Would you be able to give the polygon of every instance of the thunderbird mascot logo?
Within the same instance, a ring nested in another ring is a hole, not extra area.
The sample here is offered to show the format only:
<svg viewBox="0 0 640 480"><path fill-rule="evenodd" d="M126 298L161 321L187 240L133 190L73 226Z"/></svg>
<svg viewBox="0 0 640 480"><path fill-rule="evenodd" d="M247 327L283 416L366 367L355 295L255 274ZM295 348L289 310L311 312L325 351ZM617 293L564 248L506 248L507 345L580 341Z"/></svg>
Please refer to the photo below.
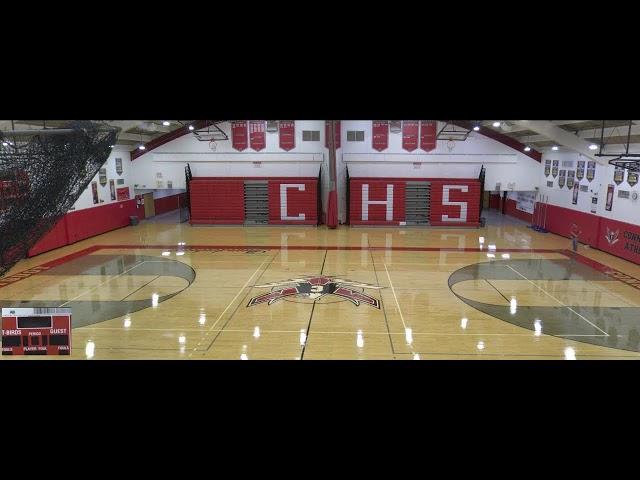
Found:
<svg viewBox="0 0 640 480"><path fill-rule="evenodd" d="M605 236L606 240L608 241L609 245L612 245L618 242L619 238L619 230L614 231L616 232L611 231L607 226L607 232Z"/></svg>
<svg viewBox="0 0 640 480"><path fill-rule="evenodd" d="M310 276L302 278L253 286L257 288L272 288L271 292L254 297L249 302L247 307L263 304L271 305L279 300L296 298L302 301L315 302L327 296L334 296L350 302L357 306L363 303L375 308L380 308L380 300L364 293L364 289L379 289L384 288L364 283L322 276Z"/></svg>

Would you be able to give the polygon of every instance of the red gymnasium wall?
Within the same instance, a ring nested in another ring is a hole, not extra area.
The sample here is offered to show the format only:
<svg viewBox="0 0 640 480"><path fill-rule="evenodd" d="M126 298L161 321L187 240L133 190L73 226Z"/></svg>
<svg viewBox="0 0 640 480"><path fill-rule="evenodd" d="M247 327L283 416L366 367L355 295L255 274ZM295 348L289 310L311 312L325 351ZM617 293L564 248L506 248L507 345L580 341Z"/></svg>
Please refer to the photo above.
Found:
<svg viewBox="0 0 640 480"><path fill-rule="evenodd" d="M283 224L316 225L318 221L318 177L287 177L283 178L255 177L196 177L190 182L191 224L244 224L244 180L268 180L269 224Z"/></svg>
<svg viewBox="0 0 640 480"><path fill-rule="evenodd" d="M55 227L42 237L28 252L29 257L71 244L116 229L130 225L129 217L135 215L144 218L144 208L138 208L135 199L123 201L81 210L69 212L57 223Z"/></svg>
<svg viewBox="0 0 640 480"><path fill-rule="evenodd" d="M182 193L174 195L156 199L154 201L155 214L158 215L172 211L180 208L180 205L184 205L186 198L186 193Z"/></svg>
<svg viewBox="0 0 640 480"><path fill-rule="evenodd" d="M480 182L476 179L437 179L395 178L391 179L371 178L350 178L350 198L349 213L351 225L397 225L405 220L405 186L407 181L430 181L431 187L430 224L436 226L479 226L480 196ZM363 208L366 203L367 209Z"/></svg>
<svg viewBox="0 0 640 480"><path fill-rule="evenodd" d="M512 199L507 198L505 206L505 214L509 215L524 221L528 223L533 223L533 215L523 211L517 209L517 201Z"/></svg>

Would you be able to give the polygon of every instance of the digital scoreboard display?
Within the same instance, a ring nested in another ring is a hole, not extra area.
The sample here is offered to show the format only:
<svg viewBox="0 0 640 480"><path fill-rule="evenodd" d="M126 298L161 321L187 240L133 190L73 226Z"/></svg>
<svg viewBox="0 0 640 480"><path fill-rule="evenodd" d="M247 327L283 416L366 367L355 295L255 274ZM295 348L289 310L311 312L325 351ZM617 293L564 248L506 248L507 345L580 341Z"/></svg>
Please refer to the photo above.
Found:
<svg viewBox="0 0 640 480"><path fill-rule="evenodd" d="M71 309L67 308L2 308L2 355L71 355Z"/></svg>

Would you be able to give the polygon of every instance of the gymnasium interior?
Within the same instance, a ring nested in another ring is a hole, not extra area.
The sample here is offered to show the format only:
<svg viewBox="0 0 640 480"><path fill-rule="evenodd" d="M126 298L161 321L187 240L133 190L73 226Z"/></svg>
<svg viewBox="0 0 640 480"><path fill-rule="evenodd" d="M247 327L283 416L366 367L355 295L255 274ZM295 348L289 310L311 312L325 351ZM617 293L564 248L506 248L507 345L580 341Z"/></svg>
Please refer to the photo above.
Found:
<svg viewBox="0 0 640 480"><path fill-rule="evenodd" d="M640 221L638 176L640 169L640 120L261 120L0 120L0 306L2 310L2 360L576 360L639 359L640 353Z"/></svg>

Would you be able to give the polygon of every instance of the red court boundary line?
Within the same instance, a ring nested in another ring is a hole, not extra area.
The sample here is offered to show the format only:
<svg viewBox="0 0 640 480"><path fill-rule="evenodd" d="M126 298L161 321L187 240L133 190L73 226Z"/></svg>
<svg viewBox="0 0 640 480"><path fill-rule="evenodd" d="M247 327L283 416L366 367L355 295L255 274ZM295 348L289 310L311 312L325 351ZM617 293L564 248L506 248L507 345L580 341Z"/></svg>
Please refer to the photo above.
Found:
<svg viewBox="0 0 640 480"><path fill-rule="evenodd" d="M446 247L401 247L323 246L316 245L306 246L258 245L198 245L180 246L174 245L108 244L110 245L95 245L14 274L8 277L0 278L0 288L4 287L75 259L105 249L156 249L193 251L214 249L219 250L316 250L379 251L456 252L489 252L489 249ZM614 279L629 285L640 290L640 280L594 260L566 249L507 249L496 249L495 253L501 252L510 253L559 253L569 258L574 258L578 261Z"/></svg>
<svg viewBox="0 0 640 480"><path fill-rule="evenodd" d="M630 275L624 273L612 267L610 267L590 258L584 256L570 250L565 249L558 252L568 257L573 257L577 261L590 267L604 274L609 277L614 279L640 290L640 280Z"/></svg>

